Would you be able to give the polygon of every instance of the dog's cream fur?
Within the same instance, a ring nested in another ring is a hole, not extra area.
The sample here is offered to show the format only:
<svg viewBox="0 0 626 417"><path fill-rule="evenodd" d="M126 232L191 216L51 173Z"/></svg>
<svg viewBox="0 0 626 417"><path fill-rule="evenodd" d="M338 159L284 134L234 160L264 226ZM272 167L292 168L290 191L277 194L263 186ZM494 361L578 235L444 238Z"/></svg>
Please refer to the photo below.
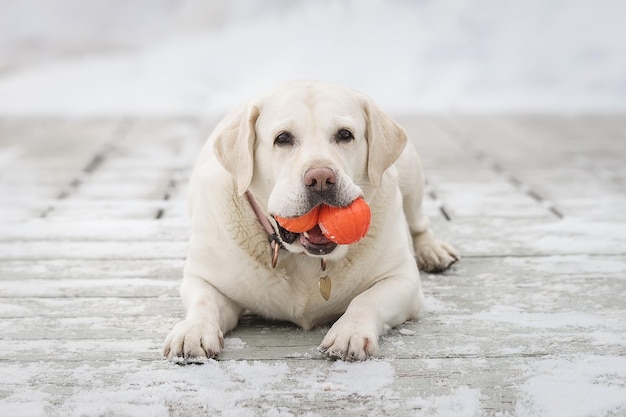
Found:
<svg viewBox="0 0 626 417"><path fill-rule="evenodd" d="M417 264L429 271L444 270L459 257L452 247L435 239L422 212L423 176L418 156L413 146L405 146L407 139L404 130L365 96L343 87L319 82L293 82L229 114L218 124L202 151L193 173L190 186L191 235L181 294L187 313L186 319L175 326L165 341L164 355L170 359L214 357L223 349L223 335L237 325L239 318L246 310L273 319L292 321L305 329L336 320L321 343L320 350L332 357L361 360L378 354L378 337L388 329L417 316L423 298ZM267 232L261 226L244 193L249 191L273 226L277 226L271 215L290 217L302 215L311 209L311 192L303 181L304 172L315 167L330 168L337 174L331 197L337 205L347 205L361 195L370 206L372 215L370 230L365 238L353 245L340 245L326 255L310 254L303 245L304 238L285 244L275 269L271 267ZM328 302L321 297L318 282L322 274L332 277L332 292ZM289 132L294 139L292 144L279 146L273 141L282 132ZM342 129L350 131L355 139L348 141L337 141L337 132ZM321 272L319 257L327 259L327 271Z"/></svg>

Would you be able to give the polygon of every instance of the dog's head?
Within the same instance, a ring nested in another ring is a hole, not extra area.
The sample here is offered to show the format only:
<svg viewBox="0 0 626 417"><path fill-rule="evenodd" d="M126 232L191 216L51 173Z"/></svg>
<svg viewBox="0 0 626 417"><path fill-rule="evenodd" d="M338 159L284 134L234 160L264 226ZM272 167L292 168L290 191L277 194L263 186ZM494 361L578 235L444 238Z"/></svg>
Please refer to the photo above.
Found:
<svg viewBox="0 0 626 417"><path fill-rule="evenodd" d="M295 82L287 85L231 114L215 137L214 152L221 164L235 178L239 195L249 189L262 207L271 215L286 217L297 217L303 215L320 204L342 207L347 206L358 197L364 196L366 190L380 185L384 173L398 158L407 141L404 130L365 96L344 87L318 82ZM286 249L292 252L338 259L346 254L347 248L327 240L317 226L308 232L298 234L287 231L273 221L273 225L279 232Z"/></svg>

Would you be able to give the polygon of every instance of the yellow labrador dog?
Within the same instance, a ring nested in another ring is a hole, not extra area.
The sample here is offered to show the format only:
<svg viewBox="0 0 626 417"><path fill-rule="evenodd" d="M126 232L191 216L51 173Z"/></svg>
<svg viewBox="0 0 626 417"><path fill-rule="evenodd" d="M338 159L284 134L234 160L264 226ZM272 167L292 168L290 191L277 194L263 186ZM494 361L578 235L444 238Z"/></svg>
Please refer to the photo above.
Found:
<svg viewBox="0 0 626 417"><path fill-rule="evenodd" d="M378 355L378 338L383 332L416 316L423 301L418 266L427 271L443 271L459 258L456 251L449 245L434 238L422 209L424 178L416 150L407 144L406 132L367 97L347 88L322 82L293 82L253 101L226 116L217 126L201 152L193 173L190 186L191 235L181 294L187 313L186 318L175 326L165 341L164 356L170 359L199 359L216 357L223 347L223 335L235 327L241 315L247 311L272 319L291 321L305 329L335 321L318 348L329 357L350 360L362 360ZM371 223L367 236L353 245L338 245L325 238L318 225L304 233L289 232L278 225L273 216L288 217L301 216L320 204L342 207L347 206L358 197L363 197L371 209Z"/></svg>

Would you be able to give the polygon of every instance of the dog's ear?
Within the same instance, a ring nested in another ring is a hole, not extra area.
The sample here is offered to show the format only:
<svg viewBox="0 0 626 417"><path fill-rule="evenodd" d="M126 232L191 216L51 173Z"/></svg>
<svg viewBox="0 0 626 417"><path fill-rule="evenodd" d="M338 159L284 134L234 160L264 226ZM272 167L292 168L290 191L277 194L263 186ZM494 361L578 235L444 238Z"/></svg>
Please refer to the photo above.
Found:
<svg viewBox="0 0 626 417"><path fill-rule="evenodd" d="M368 176L371 183L377 186L381 184L382 178L385 171L398 159L404 148L407 142L407 136L405 130L387 114L384 112L367 97L363 97L363 107L366 118L366 135L368 143Z"/></svg>
<svg viewBox="0 0 626 417"><path fill-rule="evenodd" d="M254 104L249 104L237 110L226 116L224 120L218 125L213 145L214 149L214 153L221 164L236 180L238 193L240 196L247 190L252 180L254 165L254 150L256 138L256 122L260 113L260 109L258 105Z"/></svg>

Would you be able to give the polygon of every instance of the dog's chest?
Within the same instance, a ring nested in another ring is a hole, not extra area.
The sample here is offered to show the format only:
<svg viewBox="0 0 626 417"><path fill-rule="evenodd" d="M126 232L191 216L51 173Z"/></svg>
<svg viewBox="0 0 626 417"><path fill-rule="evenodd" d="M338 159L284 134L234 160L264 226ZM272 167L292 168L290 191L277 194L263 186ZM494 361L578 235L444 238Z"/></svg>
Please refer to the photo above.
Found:
<svg viewBox="0 0 626 417"><path fill-rule="evenodd" d="M328 262L324 271L320 260L303 255L286 254L279 262L276 269L266 268L262 271L258 271L254 279L256 289L255 293L251 294L250 305L245 306L259 314L272 318L292 321L306 329L335 318L343 313L352 299L371 285L372 275L359 272L360 268L354 268L349 259L336 262ZM327 300L324 295L328 295Z"/></svg>

